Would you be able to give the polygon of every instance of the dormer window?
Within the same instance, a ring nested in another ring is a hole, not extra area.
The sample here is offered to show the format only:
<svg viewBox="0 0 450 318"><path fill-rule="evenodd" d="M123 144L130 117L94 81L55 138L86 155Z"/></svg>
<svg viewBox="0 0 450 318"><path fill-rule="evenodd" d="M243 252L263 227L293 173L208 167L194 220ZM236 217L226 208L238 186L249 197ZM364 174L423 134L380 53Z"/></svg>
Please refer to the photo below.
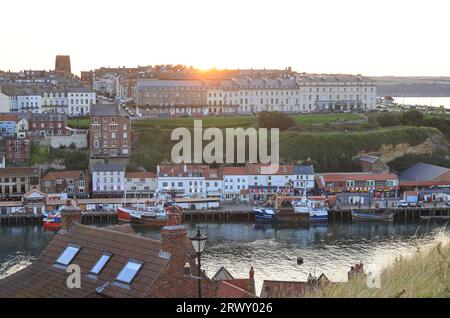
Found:
<svg viewBox="0 0 450 318"><path fill-rule="evenodd" d="M63 252L56 261L56 264L66 266L68 266L72 261L78 253L80 249L80 247L69 245Z"/></svg>

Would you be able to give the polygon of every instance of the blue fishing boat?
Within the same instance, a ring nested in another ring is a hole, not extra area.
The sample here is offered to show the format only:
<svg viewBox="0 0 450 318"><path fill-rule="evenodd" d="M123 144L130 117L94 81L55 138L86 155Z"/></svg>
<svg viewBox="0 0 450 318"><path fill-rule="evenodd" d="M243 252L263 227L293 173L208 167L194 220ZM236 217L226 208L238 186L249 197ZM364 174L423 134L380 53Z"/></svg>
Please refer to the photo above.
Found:
<svg viewBox="0 0 450 318"><path fill-rule="evenodd" d="M253 208L252 211L255 215L255 217L256 221L267 222L273 221L275 218L276 214L272 209L268 208Z"/></svg>

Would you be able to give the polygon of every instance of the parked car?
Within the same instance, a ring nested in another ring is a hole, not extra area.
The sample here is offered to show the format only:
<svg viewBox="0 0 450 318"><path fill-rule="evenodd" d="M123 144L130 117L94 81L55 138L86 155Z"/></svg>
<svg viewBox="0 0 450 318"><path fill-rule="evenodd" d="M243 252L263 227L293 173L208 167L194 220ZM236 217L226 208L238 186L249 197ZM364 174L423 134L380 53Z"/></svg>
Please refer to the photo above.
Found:
<svg viewBox="0 0 450 318"><path fill-rule="evenodd" d="M450 198L446 203L447 206L450 206Z"/></svg>
<svg viewBox="0 0 450 318"><path fill-rule="evenodd" d="M418 201L420 202L416 205L421 208L425 208L425 204L424 201Z"/></svg>
<svg viewBox="0 0 450 318"><path fill-rule="evenodd" d="M415 202L409 202L408 205L410 207L416 207L419 205Z"/></svg>
<svg viewBox="0 0 450 318"><path fill-rule="evenodd" d="M400 200L399 207L408 207L409 206L407 201L403 200L401 202Z"/></svg>

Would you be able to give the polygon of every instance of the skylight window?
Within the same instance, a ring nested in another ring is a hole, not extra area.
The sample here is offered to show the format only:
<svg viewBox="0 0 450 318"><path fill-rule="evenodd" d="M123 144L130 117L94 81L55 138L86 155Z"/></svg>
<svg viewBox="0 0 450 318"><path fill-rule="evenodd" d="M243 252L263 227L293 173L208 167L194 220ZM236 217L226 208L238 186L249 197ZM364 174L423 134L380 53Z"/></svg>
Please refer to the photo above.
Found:
<svg viewBox="0 0 450 318"><path fill-rule="evenodd" d="M100 273L103 269L106 264L109 260L111 256L110 254L103 254L99 259L95 265L94 265L90 271L90 273L97 275L101 274Z"/></svg>
<svg viewBox="0 0 450 318"><path fill-rule="evenodd" d="M66 266L69 265L74 258L77 254L79 252L80 248L75 246L68 246L59 257L56 262L58 264Z"/></svg>
<svg viewBox="0 0 450 318"><path fill-rule="evenodd" d="M142 262L133 261L129 261L124 267L118 275L116 279L118 281L123 283L130 284L133 280L142 266Z"/></svg>

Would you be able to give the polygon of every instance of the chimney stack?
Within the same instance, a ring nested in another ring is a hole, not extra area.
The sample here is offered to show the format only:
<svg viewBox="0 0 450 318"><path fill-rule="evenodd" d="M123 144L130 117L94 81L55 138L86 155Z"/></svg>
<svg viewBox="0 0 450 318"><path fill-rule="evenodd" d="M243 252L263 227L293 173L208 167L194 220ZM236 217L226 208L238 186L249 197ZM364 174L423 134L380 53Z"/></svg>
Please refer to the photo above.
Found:
<svg viewBox="0 0 450 318"><path fill-rule="evenodd" d="M72 204L72 200L66 200L66 205L62 208L61 212L62 230L64 230L68 231L72 225L72 224L77 223L81 223L82 215L81 209Z"/></svg>

